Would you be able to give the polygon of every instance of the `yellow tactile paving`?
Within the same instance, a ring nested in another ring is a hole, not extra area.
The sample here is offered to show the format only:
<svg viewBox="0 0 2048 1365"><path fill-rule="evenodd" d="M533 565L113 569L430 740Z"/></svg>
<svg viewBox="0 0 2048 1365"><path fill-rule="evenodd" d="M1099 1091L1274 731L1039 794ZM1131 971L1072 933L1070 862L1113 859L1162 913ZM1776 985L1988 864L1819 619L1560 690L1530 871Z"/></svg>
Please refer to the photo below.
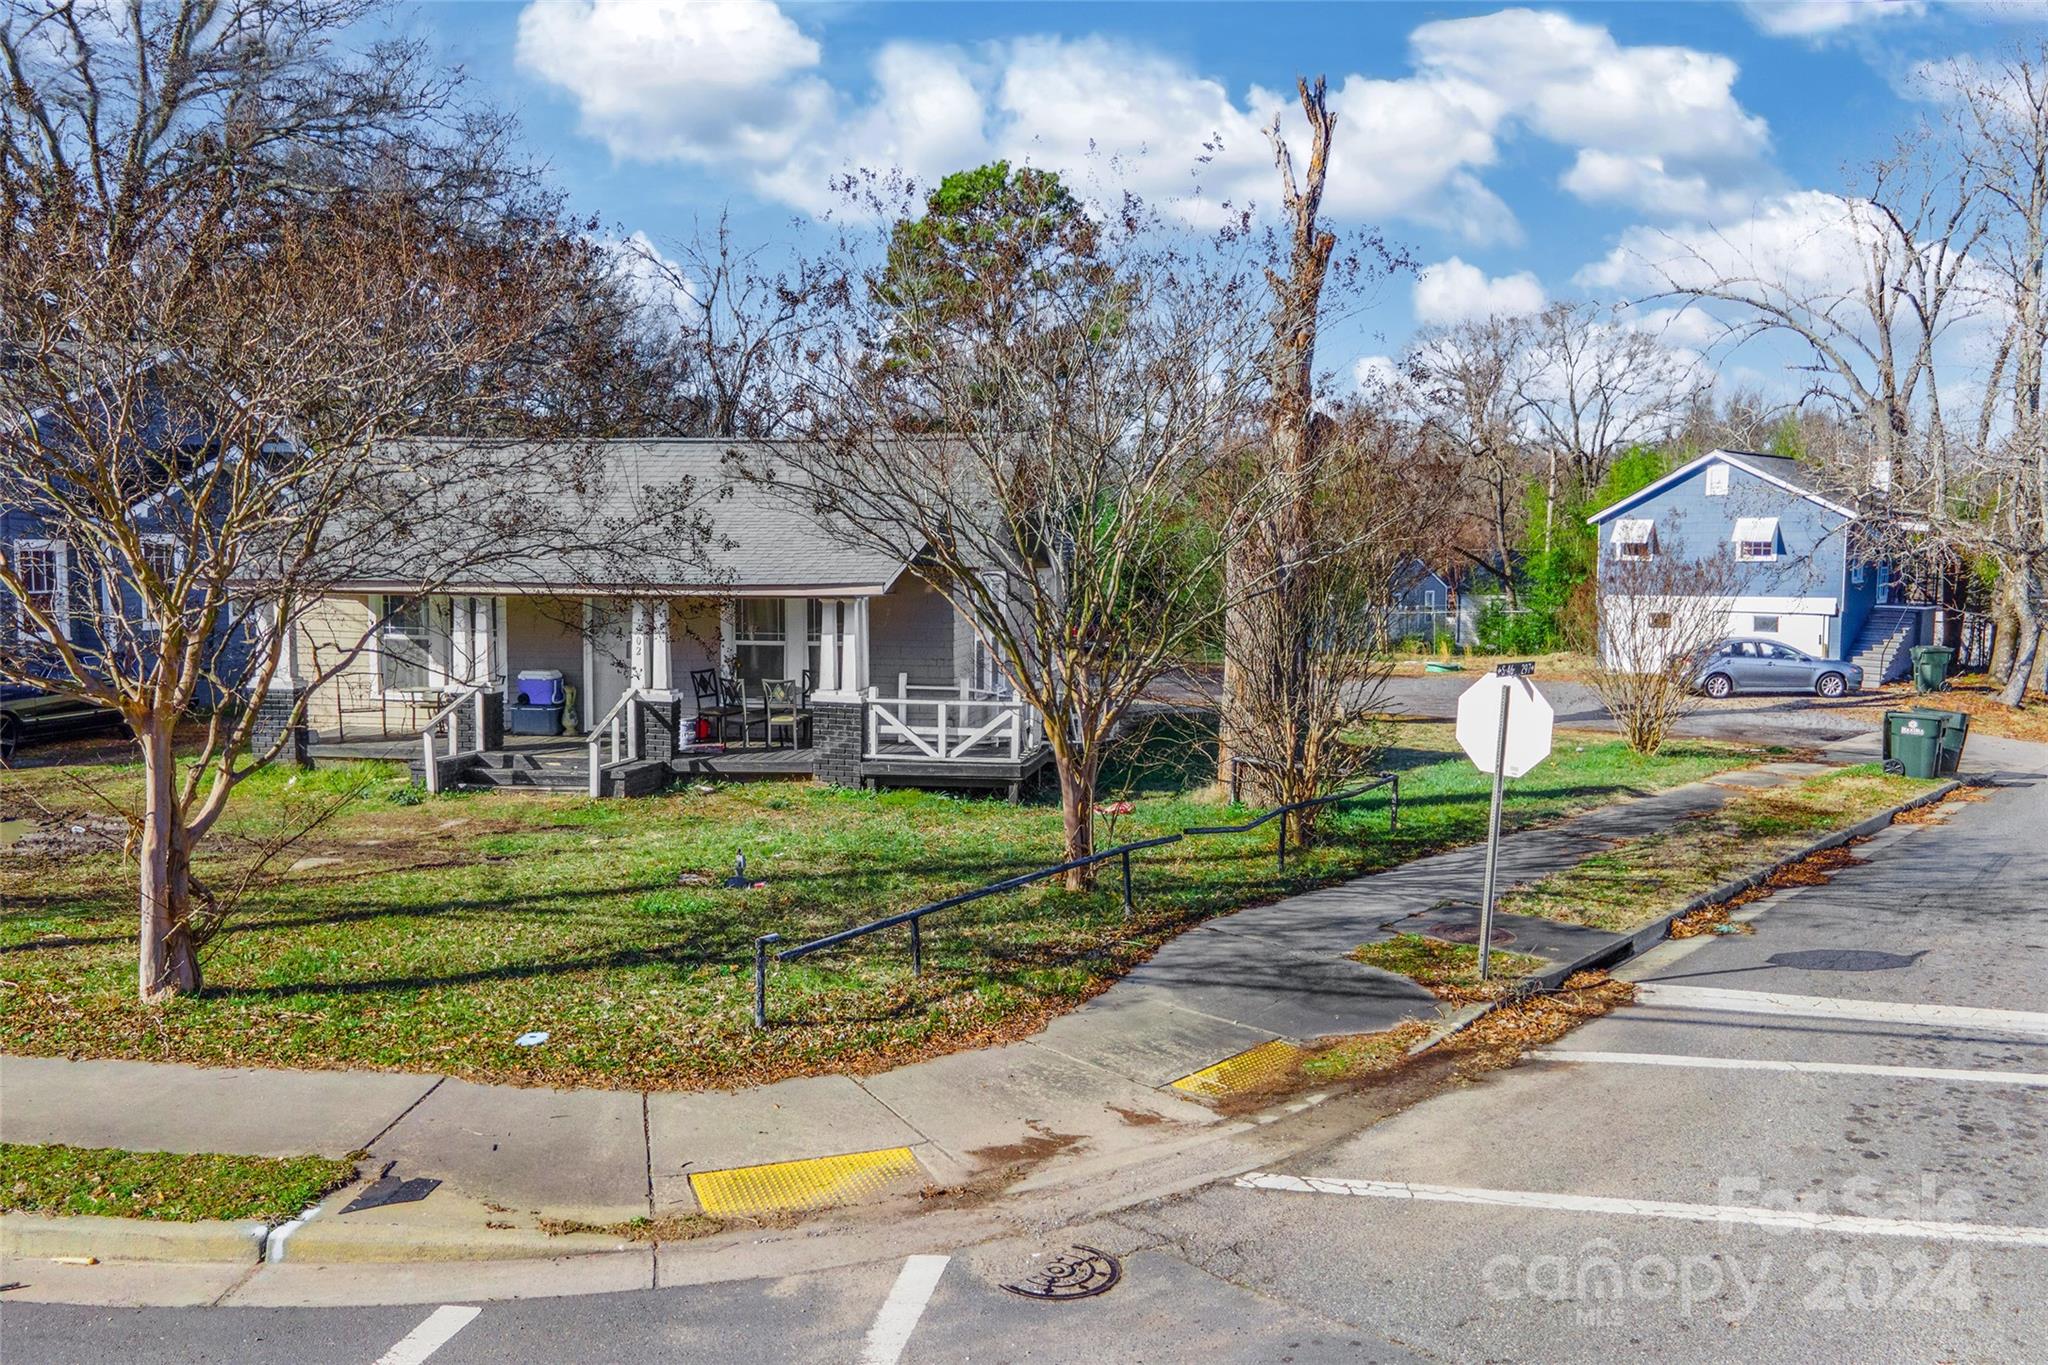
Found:
<svg viewBox="0 0 2048 1365"><path fill-rule="evenodd" d="M1224 1098L1243 1091L1256 1089L1288 1076L1306 1053L1304 1049L1283 1040L1273 1040L1234 1055L1173 1082L1173 1088L1207 1098Z"/></svg>
<svg viewBox="0 0 2048 1365"><path fill-rule="evenodd" d="M920 1169L908 1146L697 1173L690 1175L690 1184L702 1210L710 1214L751 1214L813 1210L853 1203L887 1189L892 1184L921 1176Z"/></svg>

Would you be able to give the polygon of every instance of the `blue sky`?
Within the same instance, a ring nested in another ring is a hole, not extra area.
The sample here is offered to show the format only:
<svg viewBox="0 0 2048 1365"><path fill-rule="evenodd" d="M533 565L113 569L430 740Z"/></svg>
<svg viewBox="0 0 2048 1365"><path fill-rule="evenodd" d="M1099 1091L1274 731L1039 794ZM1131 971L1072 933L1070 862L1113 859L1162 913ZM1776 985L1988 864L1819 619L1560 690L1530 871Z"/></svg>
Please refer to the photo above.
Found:
<svg viewBox="0 0 2048 1365"><path fill-rule="evenodd" d="M1219 202L1270 199L1276 183L1260 131L1300 74L1326 74L1340 117L1329 204L1341 223L1378 225L1434 270L1399 286L1342 347L1354 355L1397 350L1414 325L1587 293L1614 299L1649 292L1643 258L1665 242L1717 239L1827 267L1825 206L1813 192L1844 188L1850 166L1877 154L1926 107L1912 92L1918 64L1987 50L2048 20L2038 0L1964 6L1897 0L1509 7L1432 4L778 4L773 0L533 0L529 3L429 3L408 18L522 117L531 143L583 211L661 243L728 205L745 237L801 242L831 203L830 174L853 165L901 165L922 179L999 155L1061 169L1072 180L1129 183L1197 225ZM1223 151L1198 172L1202 142L1220 133Z"/></svg>

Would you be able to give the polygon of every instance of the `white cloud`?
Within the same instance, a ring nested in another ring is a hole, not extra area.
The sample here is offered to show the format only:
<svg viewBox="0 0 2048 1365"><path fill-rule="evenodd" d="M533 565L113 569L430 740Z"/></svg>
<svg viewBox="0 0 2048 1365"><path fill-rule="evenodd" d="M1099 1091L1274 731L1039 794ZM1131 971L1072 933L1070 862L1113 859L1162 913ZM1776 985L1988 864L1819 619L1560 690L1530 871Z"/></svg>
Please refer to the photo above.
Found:
<svg viewBox="0 0 2048 1365"><path fill-rule="evenodd" d="M1293 93L1253 86L1240 94L1156 48L1099 36L1016 36L964 47L892 40L873 53L865 90L837 89L817 74L822 50L770 0L533 0L520 17L520 64L576 99L584 128L622 158L710 165L744 177L761 195L817 213L832 203L829 181L846 169L901 169L922 182L994 155L1057 170L1084 185L1095 177L1176 207L1190 221L1215 221L1221 204L1271 203L1277 189L1264 130L1278 111L1292 146L1306 141ZM1567 191L1674 216L1732 203L1763 178L1769 131L1733 98L1734 62L1679 46L1623 46L1604 27L1549 13L1515 9L1422 25L1412 34L1409 74L1396 79L1347 74L1329 95L1340 121L1325 205L1340 218L1400 218L1441 227L1474 242L1516 241L1519 231L1509 207L1481 180L1505 139L1525 131L1576 151Z"/></svg>
<svg viewBox="0 0 2048 1365"><path fill-rule="evenodd" d="M686 0L533 0L518 18L518 63L576 97L584 130L622 159L770 163L786 158L830 101L830 86L808 71L820 62L820 48L769 0L730 0L707 5Z"/></svg>
<svg viewBox="0 0 2048 1365"><path fill-rule="evenodd" d="M1745 0L1743 8L1757 28L1773 36L1815 38L1826 36L1860 24L1894 18L1917 17L1925 12L1925 5L1919 0Z"/></svg>
<svg viewBox="0 0 2048 1365"><path fill-rule="evenodd" d="M1417 321L1425 325L1447 324L1490 316L1519 317L1542 310L1547 297L1538 277L1528 272L1490 278L1480 269L1455 256L1422 269L1413 288L1413 310Z"/></svg>
<svg viewBox="0 0 2048 1365"><path fill-rule="evenodd" d="M1860 245L1869 229L1858 221L1850 201L1837 194L1804 189L1773 197L1744 220L1713 226L1692 225L1669 229L1635 226L1627 229L1607 256L1581 270L1575 278L1582 286L1642 294L1703 287L1722 277L1771 280L1796 293L1850 289L1860 278Z"/></svg>
<svg viewBox="0 0 2048 1365"><path fill-rule="evenodd" d="M1460 81L1543 138L1578 149L1578 157L1560 181L1564 189L1586 200L1627 203L1659 215L1684 216L1710 203L1719 211L1748 204L1758 187L1770 183L1768 125L1741 107L1732 90L1740 69L1730 58L1689 48L1658 45L1623 46L1605 28L1553 13L1516 9L1423 25L1412 36L1418 67L1440 79Z"/></svg>
<svg viewBox="0 0 2048 1365"><path fill-rule="evenodd" d="M1405 384L1405 377L1396 360L1382 354L1363 356L1354 364L1352 376L1355 390L1370 396L1385 396L1399 392Z"/></svg>

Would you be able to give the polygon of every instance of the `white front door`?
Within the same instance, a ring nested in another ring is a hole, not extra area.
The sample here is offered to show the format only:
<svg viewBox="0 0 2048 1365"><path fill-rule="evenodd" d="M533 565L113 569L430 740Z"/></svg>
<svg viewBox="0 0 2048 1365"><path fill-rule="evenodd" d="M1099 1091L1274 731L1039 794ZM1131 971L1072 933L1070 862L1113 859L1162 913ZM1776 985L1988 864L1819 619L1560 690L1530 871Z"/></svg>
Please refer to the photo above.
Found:
<svg viewBox="0 0 2048 1365"><path fill-rule="evenodd" d="M585 602L584 633L585 686L582 705L583 727L586 732L610 711L627 689L631 675L632 653L631 613L627 602L591 599Z"/></svg>

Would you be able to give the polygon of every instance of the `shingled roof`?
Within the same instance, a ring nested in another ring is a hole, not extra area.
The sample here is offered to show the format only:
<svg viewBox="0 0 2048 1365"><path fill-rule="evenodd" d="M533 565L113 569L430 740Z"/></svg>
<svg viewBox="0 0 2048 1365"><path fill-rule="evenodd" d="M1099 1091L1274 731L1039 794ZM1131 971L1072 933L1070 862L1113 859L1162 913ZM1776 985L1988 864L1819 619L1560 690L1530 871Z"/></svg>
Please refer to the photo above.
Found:
<svg viewBox="0 0 2048 1365"><path fill-rule="evenodd" d="M786 457L790 443L677 438L564 442L414 442L393 450L395 467L431 458L442 472L421 482L441 491L424 497L442 511L413 504L392 522L409 528L387 557L372 554L333 584L340 590L401 591L427 583L444 592L604 592L677 595L872 595L885 591L909 563L916 546L889 553L850 534L836 534L804 504L799 478ZM463 480L446 477L450 461L462 462ZM493 535L503 540L501 553L482 543Z"/></svg>

